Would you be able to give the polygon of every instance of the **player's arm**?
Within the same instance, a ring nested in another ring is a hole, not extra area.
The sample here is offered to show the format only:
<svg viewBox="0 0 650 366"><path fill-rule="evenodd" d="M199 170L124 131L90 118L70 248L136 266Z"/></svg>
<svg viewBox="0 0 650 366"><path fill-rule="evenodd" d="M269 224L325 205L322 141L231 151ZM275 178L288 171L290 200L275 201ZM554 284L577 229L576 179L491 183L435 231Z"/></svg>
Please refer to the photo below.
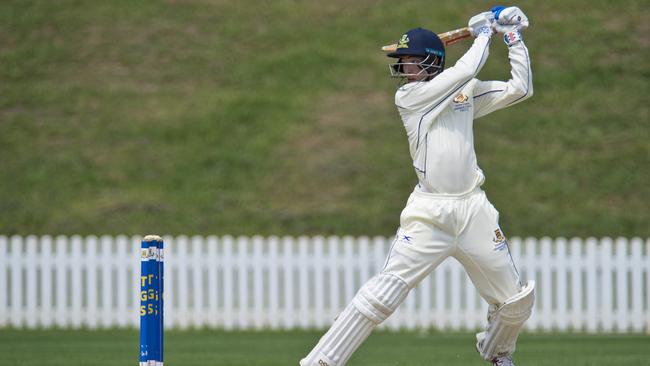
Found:
<svg viewBox="0 0 650 366"><path fill-rule="evenodd" d="M521 14L525 20L524 26L518 25L497 25L494 27L503 32L504 41L509 49L509 57L511 68L511 79L506 82L500 81L479 81L475 84L474 91L474 117L478 118L492 112L518 103L532 96L533 92L532 73L531 69L529 52L522 39L520 28L524 28L529 24L522 12ZM514 8L520 12L519 8ZM508 15L513 12L508 12Z"/></svg>
<svg viewBox="0 0 650 366"><path fill-rule="evenodd" d="M484 65L489 54L489 46L492 33L491 24L491 19L486 12L478 15L470 19L469 26L476 37L472 46L456 63L453 67L447 69L430 81L414 86L407 86L400 88L396 94L395 104L400 108L428 113L435 110L442 110L459 90L474 78Z"/></svg>

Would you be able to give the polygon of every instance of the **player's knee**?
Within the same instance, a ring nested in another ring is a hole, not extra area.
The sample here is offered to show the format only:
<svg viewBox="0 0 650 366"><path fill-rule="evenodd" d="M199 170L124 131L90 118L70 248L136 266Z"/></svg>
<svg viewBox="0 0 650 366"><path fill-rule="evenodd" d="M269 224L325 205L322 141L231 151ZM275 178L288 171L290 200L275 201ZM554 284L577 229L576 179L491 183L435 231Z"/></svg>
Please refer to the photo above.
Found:
<svg viewBox="0 0 650 366"><path fill-rule="evenodd" d="M381 273L370 280L361 288L353 300L353 304L358 311L375 323L378 324L384 321L392 314L405 298L409 292L409 288L406 282L398 276L385 273Z"/></svg>
<svg viewBox="0 0 650 366"><path fill-rule="evenodd" d="M499 309L503 320L515 324L523 324L531 315L534 304L535 297L534 294L534 289L535 281L529 281L522 289L519 293L507 300L505 305L504 305Z"/></svg>

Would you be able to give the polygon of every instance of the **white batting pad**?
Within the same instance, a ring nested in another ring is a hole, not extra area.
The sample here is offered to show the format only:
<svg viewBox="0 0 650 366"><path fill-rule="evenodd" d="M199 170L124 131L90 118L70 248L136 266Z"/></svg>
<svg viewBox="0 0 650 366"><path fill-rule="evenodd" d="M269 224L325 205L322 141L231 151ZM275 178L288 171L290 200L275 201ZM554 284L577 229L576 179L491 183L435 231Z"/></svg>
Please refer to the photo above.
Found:
<svg viewBox="0 0 650 366"><path fill-rule="evenodd" d="M354 352L369 335L376 325L376 324L366 317L351 304L337 317L337 318L329 330L323 336L315 347L305 358L300 361L300 366L343 366L347 362Z"/></svg>
<svg viewBox="0 0 650 366"><path fill-rule="evenodd" d="M365 284L359 291L353 300L353 304L358 310L375 323L378 324L387 319L403 301L408 294L409 290L408 286L404 280L392 274L383 273L374 277Z"/></svg>
<svg viewBox="0 0 650 366"><path fill-rule="evenodd" d="M534 291L535 281L529 281L522 289L519 293L508 299L489 316L487 331L477 334L477 348L482 357L486 360L490 361L498 356L507 355L514 353L518 335L524 323L531 315L534 303Z"/></svg>
<svg viewBox="0 0 650 366"><path fill-rule="evenodd" d="M376 326L392 314L405 298L409 291L408 286L404 280L392 274L382 273L372 278L361 288L352 301L337 318L332 326L320 340L314 349L300 362L300 366L343 366Z"/></svg>

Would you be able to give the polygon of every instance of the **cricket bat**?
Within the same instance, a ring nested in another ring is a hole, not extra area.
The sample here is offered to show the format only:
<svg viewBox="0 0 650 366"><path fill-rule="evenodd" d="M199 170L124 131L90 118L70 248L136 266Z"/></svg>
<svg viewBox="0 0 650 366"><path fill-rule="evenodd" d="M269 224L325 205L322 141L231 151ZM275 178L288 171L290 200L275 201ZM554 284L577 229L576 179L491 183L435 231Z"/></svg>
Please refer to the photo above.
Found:
<svg viewBox="0 0 650 366"><path fill-rule="evenodd" d="M471 36L470 30L469 26L461 28L438 34L438 36L442 41L445 46L451 45ZM389 52L396 52L398 44L390 44L382 47L382 51Z"/></svg>

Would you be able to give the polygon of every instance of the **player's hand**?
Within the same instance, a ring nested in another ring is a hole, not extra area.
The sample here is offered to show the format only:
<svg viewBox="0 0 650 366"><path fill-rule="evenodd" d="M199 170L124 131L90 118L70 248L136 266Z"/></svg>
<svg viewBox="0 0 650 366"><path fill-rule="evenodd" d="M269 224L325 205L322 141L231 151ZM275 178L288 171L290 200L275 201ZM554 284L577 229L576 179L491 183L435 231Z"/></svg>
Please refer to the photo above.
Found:
<svg viewBox="0 0 650 366"><path fill-rule="evenodd" d="M489 38L493 33L492 28L492 24L495 18L493 12L489 11L478 14L474 16L469 20L468 25L471 34L476 37L481 34L487 35Z"/></svg>
<svg viewBox="0 0 650 366"><path fill-rule="evenodd" d="M529 21L527 17L519 7L508 7L498 6L492 8L491 11L496 19L493 25L494 30L500 33L504 33L523 30L529 26Z"/></svg>

